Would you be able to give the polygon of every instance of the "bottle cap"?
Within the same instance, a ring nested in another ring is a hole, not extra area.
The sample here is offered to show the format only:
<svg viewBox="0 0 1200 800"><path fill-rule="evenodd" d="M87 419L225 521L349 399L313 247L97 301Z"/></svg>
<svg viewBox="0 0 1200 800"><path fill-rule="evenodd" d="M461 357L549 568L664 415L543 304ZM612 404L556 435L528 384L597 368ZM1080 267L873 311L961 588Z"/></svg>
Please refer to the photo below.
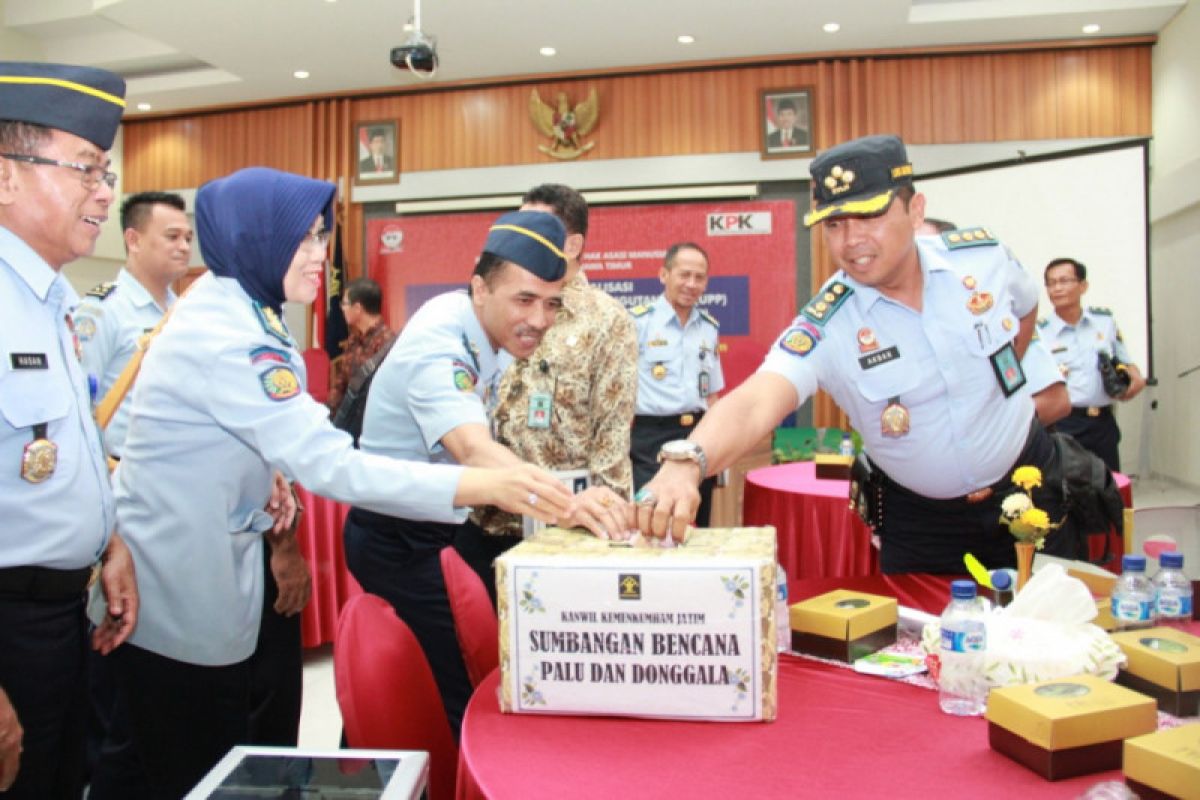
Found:
<svg viewBox="0 0 1200 800"><path fill-rule="evenodd" d="M995 590L1002 591L1010 590L1012 586L1012 579L1010 574L1005 570L995 570L990 573L992 586Z"/></svg>
<svg viewBox="0 0 1200 800"><path fill-rule="evenodd" d="M1135 554L1124 554L1122 561L1122 571L1144 572L1146 564L1146 560L1144 556Z"/></svg>
<svg viewBox="0 0 1200 800"><path fill-rule="evenodd" d="M951 594L953 599L973 599L976 595L976 586L973 580L956 580L951 583Z"/></svg>
<svg viewBox="0 0 1200 800"><path fill-rule="evenodd" d="M1159 564L1161 568L1179 569L1183 567L1184 558L1182 553L1175 551L1168 551L1160 554Z"/></svg>

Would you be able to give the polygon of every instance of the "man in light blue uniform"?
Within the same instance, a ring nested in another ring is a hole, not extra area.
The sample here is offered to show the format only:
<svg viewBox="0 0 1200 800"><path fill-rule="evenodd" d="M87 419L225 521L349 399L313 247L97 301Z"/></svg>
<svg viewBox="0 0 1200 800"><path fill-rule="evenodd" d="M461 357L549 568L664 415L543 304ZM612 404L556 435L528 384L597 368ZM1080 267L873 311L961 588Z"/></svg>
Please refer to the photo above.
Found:
<svg viewBox="0 0 1200 800"><path fill-rule="evenodd" d="M564 227L554 215L538 211L520 211L502 215L491 228L467 292L450 292L429 300L411 317L377 372L368 397L360 446L363 452L436 463L454 463L514 468L525 463L491 437L489 417L495 405L502 349L518 359L531 356L557 315L565 272ZM356 507L351 511L344 529L347 564L365 590L386 597L420 640L438 684L451 726L456 737L471 689L457 640L439 560L440 549L453 544L468 552L480 549L484 532L473 524L445 525L375 513ZM533 509L542 499L532 493L527 499Z"/></svg>
<svg viewBox="0 0 1200 800"><path fill-rule="evenodd" d="M667 462L646 489L651 496L628 512L644 533L681 536L696 507L698 478L726 467L820 387L831 393L862 435L875 473L869 484L872 522L882 541L881 566L885 572L963 572L963 553L972 552L988 565L1014 565L1013 538L1000 523L1000 501L1012 490L1012 468L1026 464L1043 467L1050 461L1054 447L1035 417L1019 361L1033 334L1038 285L987 231L980 229L948 233L939 238L913 236L923 217L925 197L915 192L903 143L894 136L871 136L845 143L820 154L811 164L814 204L804 223L824 223L823 235L839 271L826 283L774 345L757 373L720 402L686 442L664 446ZM1049 535L1046 551L1074 557L1077 542L1065 528ZM1061 498L1042 491L1034 499L1055 521L1062 517Z"/></svg>
<svg viewBox="0 0 1200 800"><path fill-rule="evenodd" d="M1045 283L1054 311L1038 322L1039 334L1045 341L1066 381L1071 407L1070 415L1056 425L1057 431L1072 435L1080 444L1100 457L1111 471L1120 471L1119 450L1120 433L1112 409L1114 400L1129 401L1144 388L1146 383L1123 342L1114 317L1108 309L1082 306L1081 300L1088 287L1086 266L1074 259L1060 258L1050 262L1044 271ZM1125 387L1113 386L1114 394L1109 394L1102 379L1097 357L1102 354L1117 360L1128 377Z"/></svg>
<svg viewBox="0 0 1200 800"><path fill-rule="evenodd" d="M146 192L128 197L121 205L121 222L128 259L115 281L101 284L89 291L74 313L76 331L83 347L83 364L96 391L95 401L104 398L135 352L142 336L154 328L176 299L170 284L187 274L193 235L182 196L170 193ZM104 431L105 444L109 455L119 459L128 424L129 400L126 396Z"/></svg>
<svg viewBox="0 0 1200 800"><path fill-rule="evenodd" d="M657 471L659 450L664 443L685 436L716 401L725 384L718 351L719 324L711 314L697 305L707 286L709 267L707 253L695 243L683 242L668 247L660 277L665 291L653 303L632 308L638 339L638 386L635 417L631 434L631 453L635 491L647 483ZM701 503L696 520L697 526L706 527L709 522L715 477L701 482Z"/></svg>
<svg viewBox="0 0 1200 800"><path fill-rule="evenodd" d="M137 622L137 594L129 552L114 531L116 517L102 445L92 417L88 386L69 312L79 299L61 272L66 263L91 253L114 196L108 154L124 108L124 80L104 70L61 65L0 62L0 310L0 578L0 681L25 731L18 775L6 798L78 798L83 788L86 624L83 595L94 565L99 559L109 615L92 639L104 653L123 642ZM0 763L9 763L9 753L0 751ZM13 779L0 774L0 789Z"/></svg>

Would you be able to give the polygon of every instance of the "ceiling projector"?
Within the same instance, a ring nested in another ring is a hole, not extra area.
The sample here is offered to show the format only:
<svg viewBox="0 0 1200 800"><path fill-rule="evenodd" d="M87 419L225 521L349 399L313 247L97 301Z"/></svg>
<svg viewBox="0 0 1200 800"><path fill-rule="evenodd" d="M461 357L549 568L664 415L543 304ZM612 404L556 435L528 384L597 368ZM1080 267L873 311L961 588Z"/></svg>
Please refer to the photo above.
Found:
<svg viewBox="0 0 1200 800"><path fill-rule="evenodd" d="M410 35L408 39L403 45L393 48L390 56L391 62L396 68L407 69L419 78L431 78L435 75L438 64L438 59L435 39L427 36L419 30L415 30Z"/></svg>

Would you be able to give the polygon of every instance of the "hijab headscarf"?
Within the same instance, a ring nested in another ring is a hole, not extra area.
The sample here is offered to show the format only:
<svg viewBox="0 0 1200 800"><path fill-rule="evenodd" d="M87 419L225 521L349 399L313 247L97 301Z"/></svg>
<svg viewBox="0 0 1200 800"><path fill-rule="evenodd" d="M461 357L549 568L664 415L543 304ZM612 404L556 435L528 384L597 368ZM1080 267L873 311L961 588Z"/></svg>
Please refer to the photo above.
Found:
<svg viewBox="0 0 1200 800"><path fill-rule="evenodd" d="M294 256L317 216L322 214L326 230L331 226L335 186L331 183L267 168L256 167L244 169L205 184L196 195L196 221L200 244L206 265L215 275L234 278L252 299L279 312L285 299L283 281Z"/></svg>

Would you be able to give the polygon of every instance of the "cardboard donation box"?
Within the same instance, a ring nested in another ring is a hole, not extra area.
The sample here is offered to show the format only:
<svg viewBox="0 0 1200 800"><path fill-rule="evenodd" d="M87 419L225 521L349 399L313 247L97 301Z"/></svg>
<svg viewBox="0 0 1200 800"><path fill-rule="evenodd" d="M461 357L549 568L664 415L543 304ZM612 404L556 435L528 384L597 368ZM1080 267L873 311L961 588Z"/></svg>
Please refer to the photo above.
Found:
<svg viewBox="0 0 1200 800"><path fill-rule="evenodd" d="M633 547L601 540L586 534L549 527L497 559L498 605L500 627L501 709L506 712L622 715L659 718L745 721L774 719L776 712L775 529L767 528L693 529L686 544L675 548Z"/></svg>
<svg viewBox="0 0 1200 800"><path fill-rule="evenodd" d="M1079 676L994 689L989 693L986 713L991 747L1050 780L1055 780L1120 768L1122 756L1122 740L1155 731L1157 712L1153 699L1090 675Z"/></svg>
<svg viewBox="0 0 1200 800"><path fill-rule="evenodd" d="M1144 800L1160 797L1172 797L1187 800L1200 800L1200 723L1193 723L1125 740L1123 768L1127 784Z"/></svg>
<svg viewBox="0 0 1200 800"><path fill-rule="evenodd" d="M1200 637L1173 628L1158 627L1111 634L1112 638L1121 648L1127 659L1127 666L1118 673L1117 682L1154 698L1162 711L1178 716L1194 716L1200 714Z"/></svg>
<svg viewBox="0 0 1200 800"><path fill-rule="evenodd" d="M847 590L835 590L790 606L789 613L793 650L849 663L894 643L897 637L898 604L895 598Z"/></svg>

